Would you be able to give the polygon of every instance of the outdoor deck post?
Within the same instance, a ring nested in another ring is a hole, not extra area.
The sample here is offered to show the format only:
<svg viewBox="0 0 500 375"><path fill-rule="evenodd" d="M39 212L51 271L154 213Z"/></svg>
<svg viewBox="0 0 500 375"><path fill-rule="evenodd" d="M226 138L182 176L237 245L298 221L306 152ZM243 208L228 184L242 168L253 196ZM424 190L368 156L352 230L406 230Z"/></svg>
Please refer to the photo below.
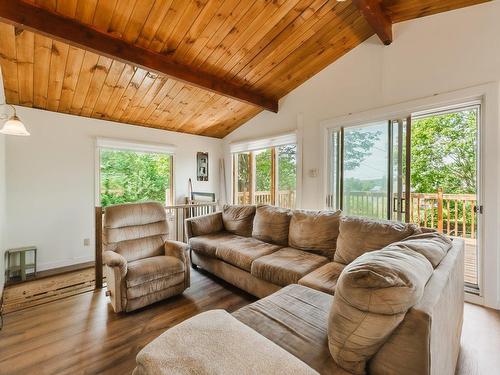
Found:
<svg viewBox="0 0 500 375"><path fill-rule="evenodd" d="M437 228L438 232L442 233L443 231L443 192L442 188L438 188L438 193L437 191L438 199L438 224Z"/></svg>
<svg viewBox="0 0 500 375"><path fill-rule="evenodd" d="M95 288L99 289L103 288L103 276L102 253L102 216L103 212L102 207L98 206L100 207L95 207Z"/></svg>

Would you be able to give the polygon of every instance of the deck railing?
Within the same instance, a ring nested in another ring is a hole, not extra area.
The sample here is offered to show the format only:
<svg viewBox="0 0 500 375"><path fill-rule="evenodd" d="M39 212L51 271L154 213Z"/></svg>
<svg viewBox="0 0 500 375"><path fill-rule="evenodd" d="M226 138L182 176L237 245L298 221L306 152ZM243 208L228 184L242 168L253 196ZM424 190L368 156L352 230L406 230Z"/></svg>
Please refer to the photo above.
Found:
<svg viewBox="0 0 500 375"><path fill-rule="evenodd" d="M204 215L212 213L216 211L217 206L217 202L203 202L205 203L188 204L165 206L169 228L169 239L177 241L186 242L185 228L184 223L185 219Z"/></svg>
<svg viewBox="0 0 500 375"><path fill-rule="evenodd" d="M277 198L275 204L277 206L287 208L294 208L296 199L296 192L292 190L277 191ZM253 204L272 204L272 195L270 191L257 191L253 193L254 199ZM252 204L250 192L237 192L237 204Z"/></svg>
<svg viewBox="0 0 500 375"><path fill-rule="evenodd" d="M435 229L448 235L474 239L477 235L476 230L477 221L476 212L476 207L477 203L475 194L444 194L441 189L434 193L411 193L410 197L409 214L409 221L421 226ZM344 194L344 211L352 215L356 215L383 218L387 217L387 194L382 192L365 192L351 191Z"/></svg>

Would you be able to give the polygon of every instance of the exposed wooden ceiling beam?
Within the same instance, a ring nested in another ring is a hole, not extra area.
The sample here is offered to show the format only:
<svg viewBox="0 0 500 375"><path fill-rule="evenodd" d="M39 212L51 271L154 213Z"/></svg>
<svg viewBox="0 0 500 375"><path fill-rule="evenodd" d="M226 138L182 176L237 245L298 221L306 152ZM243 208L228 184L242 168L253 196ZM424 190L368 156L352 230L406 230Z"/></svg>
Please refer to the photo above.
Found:
<svg viewBox="0 0 500 375"><path fill-rule="evenodd" d="M392 23L390 18L384 11L382 7L381 0L352 0L352 3L356 6L372 28L382 41L385 45L389 45L393 42L392 27Z"/></svg>
<svg viewBox="0 0 500 375"><path fill-rule="evenodd" d="M84 24L33 4L18 0L0 0L0 20L14 25L19 28L33 31L83 49L89 50L101 55L154 72L164 75L191 85L199 87L233 99L248 103L273 112L278 112L278 100L274 98L269 98L259 93L241 87L217 77L194 69L188 66L179 64L164 55L129 43L112 35L101 31L89 25Z"/></svg>

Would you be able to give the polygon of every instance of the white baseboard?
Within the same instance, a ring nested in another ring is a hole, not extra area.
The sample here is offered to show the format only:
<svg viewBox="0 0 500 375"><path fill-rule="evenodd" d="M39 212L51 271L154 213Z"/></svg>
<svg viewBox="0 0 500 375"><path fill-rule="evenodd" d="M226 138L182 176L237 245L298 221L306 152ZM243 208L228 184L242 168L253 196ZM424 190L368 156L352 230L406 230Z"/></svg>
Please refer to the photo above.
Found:
<svg viewBox="0 0 500 375"><path fill-rule="evenodd" d="M78 257L71 259L67 259L47 262L39 263L37 266L37 271L42 271L57 268L64 267L91 261L95 261L93 256L81 256L83 257Z"/></svg>

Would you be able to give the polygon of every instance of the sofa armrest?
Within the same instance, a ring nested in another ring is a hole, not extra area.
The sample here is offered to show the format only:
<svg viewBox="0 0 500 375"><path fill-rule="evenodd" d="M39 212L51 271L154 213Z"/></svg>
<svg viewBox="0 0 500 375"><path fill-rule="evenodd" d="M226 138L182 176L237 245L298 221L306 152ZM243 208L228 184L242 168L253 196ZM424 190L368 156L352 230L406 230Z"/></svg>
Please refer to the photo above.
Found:
<svg viewBox="0 0 500 375"><path fill-rule="evenodd" d="M224 230L224 226L222 218L222 212L216 212L211 214L210 214L187 219L185 221L185 225L186 233L188 240L193 237L219 232Z"/></svg>
<svg viewBox="0 0 500 375"><path fill-rule="evenodd" d="M177 258L183 261L184 262L186 262L186 253L188 249L188 245L182 242L176 241L167 240L164 245L164 251L166 256L172 256Z"/></svg>
<svg viewBox="0 0 500 375"><path fill-rule="evenodd" d="M120 275L123 277L126 275L127 271L127 262L125 258L121 255L113 251L104 251L102 257L103 261L103 265L104 264L110 267L118 267L120 271Z"/></svg>

